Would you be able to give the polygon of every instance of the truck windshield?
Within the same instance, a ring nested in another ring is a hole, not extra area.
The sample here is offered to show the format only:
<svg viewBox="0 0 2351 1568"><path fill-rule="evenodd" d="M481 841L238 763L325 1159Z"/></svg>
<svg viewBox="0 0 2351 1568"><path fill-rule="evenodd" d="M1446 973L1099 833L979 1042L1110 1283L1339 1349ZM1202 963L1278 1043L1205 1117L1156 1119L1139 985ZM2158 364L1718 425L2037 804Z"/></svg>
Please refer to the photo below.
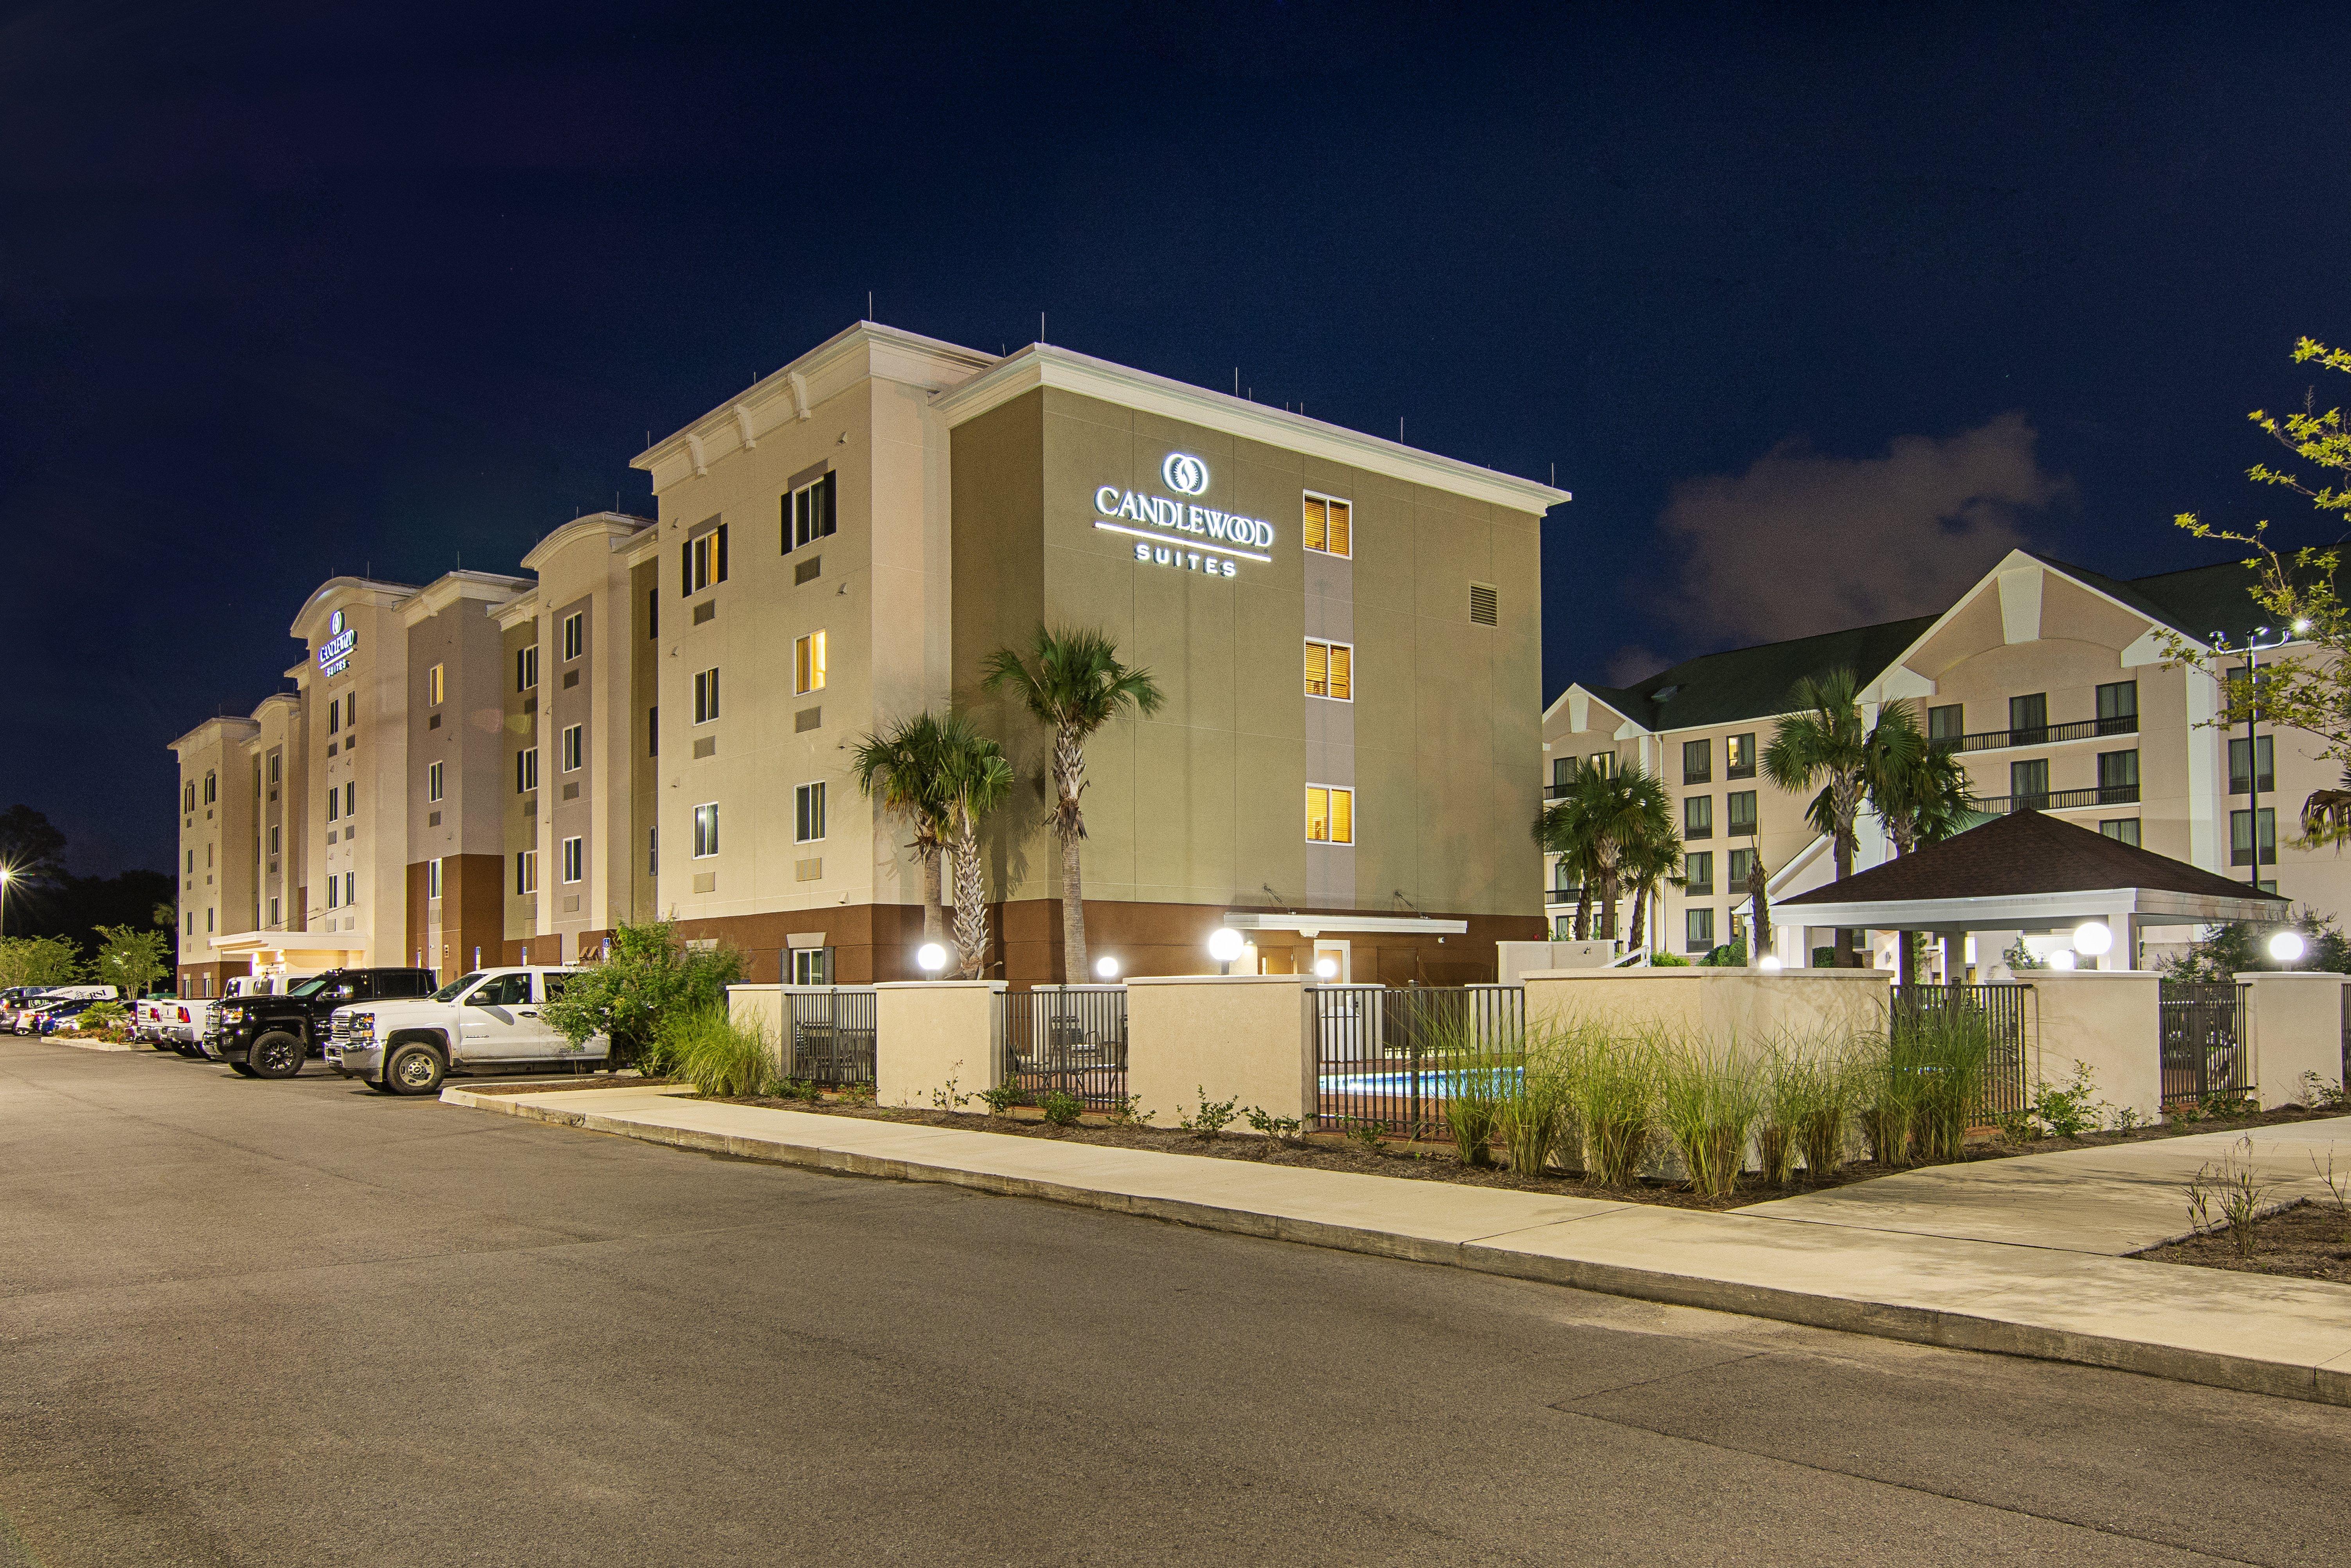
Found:
<svg viewBox="0 0 2351 1568"><path fill-rule="evenodd" d="M479 971L465 974L434 994L431 999L439 1002L453 1001L482 977Z"/></svg>
<svg viewBox="0 0 2351 1568"><path fill-rule="evenodd" d="M321 977L304 980L291 988L286 995L297 998L307 998L314 995L327 984L325 977Z"/></svg>

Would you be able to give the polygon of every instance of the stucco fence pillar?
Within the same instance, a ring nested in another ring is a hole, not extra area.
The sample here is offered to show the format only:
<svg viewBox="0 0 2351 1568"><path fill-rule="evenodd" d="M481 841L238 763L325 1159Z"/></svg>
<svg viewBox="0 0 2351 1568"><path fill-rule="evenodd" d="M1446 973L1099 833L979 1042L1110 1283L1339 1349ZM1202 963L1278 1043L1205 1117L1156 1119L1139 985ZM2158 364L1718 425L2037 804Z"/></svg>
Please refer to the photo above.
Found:
<svg viewBox="0 0 2351 1568"><path fill-rule="evenodd" d="M1533 971L1525 976L1527 1024L1531 1032L1590 1020L1630 1029L1652 1029L1719 1046L1831 1046L1885 1029L1889 994L1888 976L1880 971L1841 969L1766 971L1692 967L1611 970Z"/></svg>
<svg viewBox="0 0 2351 1568"><path fill-rule="evenodd" d="M1127 1090L1139 1113L1151 1113L1159 1127L1175 1126L1205 1098L1261 1108L1271 1116L1306 1120L1319 1112L1312 1035L1307 999L1308 976L1190 977L1131 977L1127 982L1128 1034Z"/></svg>
<svg viewBox="0 0 2351 1568"><path fill-rule="evenodd" d="M2266 1109L2301 1102L2304 1093L2304 1074L2314 1073L2322 1086L2340 1086L2344 1061L2344 977L2329 972L2251 972L2235 975L2236 981L2248 986L2245 1030L2251 1040L2260 1104Z"/></svg>
<svg viewBox="0 0 2351 1568"><path fill-rule="evenodd" d="M754 1031L780 1052L786 1034L783 1025L782 986L776 984L738 984L726 986L729 1021L737 1028Z"/></svg>
<svg viewBox="0 0 2351 1568"><path fill-rule="evenodd" d="M2161 1112L2160 975L2148 971L2042 970L2032 972L2032 1060L2028 1061L2028 1092L2041 1082L2061 1086L2070 1082L2076 1061L2088 1066L2094 1074L2093 1098L2105 1102L2116 1113L2128 1109L2144 1124L2156 1120Z"/></svg>
<svg viewBox="0 0 2351 1568"><path fill-rule="evenodd" d="M934 1092L946 1089L952 1080L956 1095L975 1096L1002 1082L1001 998L1008 987L1000 980L884 982L876 986L876 1103L892 1106L932 1107Z"/></svg>

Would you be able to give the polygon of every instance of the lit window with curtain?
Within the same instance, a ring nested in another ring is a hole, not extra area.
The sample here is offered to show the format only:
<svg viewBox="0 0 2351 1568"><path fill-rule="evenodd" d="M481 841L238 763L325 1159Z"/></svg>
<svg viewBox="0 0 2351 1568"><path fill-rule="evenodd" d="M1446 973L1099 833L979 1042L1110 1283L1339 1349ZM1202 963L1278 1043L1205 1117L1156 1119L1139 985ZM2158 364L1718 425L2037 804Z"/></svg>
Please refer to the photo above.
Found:
<svg viewBox="0 0 2351 1568"><path fill-rule="evenodd" d="M1353 789L1348 788L1311 784L1307 787L1307 841L1337 844L1353 844Z"/></svg>

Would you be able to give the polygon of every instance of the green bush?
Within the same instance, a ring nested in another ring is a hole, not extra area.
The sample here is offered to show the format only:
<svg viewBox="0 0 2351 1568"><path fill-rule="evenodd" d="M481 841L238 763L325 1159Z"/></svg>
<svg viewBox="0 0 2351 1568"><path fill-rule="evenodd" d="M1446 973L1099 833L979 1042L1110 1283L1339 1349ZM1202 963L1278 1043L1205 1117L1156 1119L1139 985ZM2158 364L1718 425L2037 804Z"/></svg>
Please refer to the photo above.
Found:
<svg viewBox="0 0 2351 1568"><path fill-rule="evenodd" d="M597 1033L609 1036L613 1067L633 1066L652 1077L684 1069L664 1040L664 1020L683 1021L691 1016L726 1009L726 986L741 979L741 956L728 948L692 948L680 944L672 922L615 926L609 957L585 966L569 980L560 997L544 1005L542 1018L577 1050Z"/></svg>
<svg viewBox="0 0 2351 1568"><path fill-rule="evenodd" d="M1213 1103L1207 1098L1204 1084L1196 1087L1199 1098L1196 1113L1179 1115L1179 1126L1204 1138L1214 1138L1238 1115L1237 1098Z"/></svg>
<svg viewBox="0 0 2351 1568"><path fill-rule="evenodd" d="M749 1097L766 1094L779 1078L776 1049L762 1030L736 1025L722 1010L709 1009L683 1015L668 1022L659 1042L678 1071L705 1097Z"/></svg>
<svg viewBox="0 0 2351 1568"><path fill-rule="evenodd" d="M1039 1096L1038 1105L1046 1122L1055 1126L1072 1126L1079 1124L1084 1103L1077 1096L1063 1090L1051 1090Z"/></svg>
<svg viewBox="0 0 2351 1568"><path fill-rule="evenodd" d="M1651 967L1692 967L1691 960L1685 956L1662 950L1650 954L1648 962Z"/></svg>

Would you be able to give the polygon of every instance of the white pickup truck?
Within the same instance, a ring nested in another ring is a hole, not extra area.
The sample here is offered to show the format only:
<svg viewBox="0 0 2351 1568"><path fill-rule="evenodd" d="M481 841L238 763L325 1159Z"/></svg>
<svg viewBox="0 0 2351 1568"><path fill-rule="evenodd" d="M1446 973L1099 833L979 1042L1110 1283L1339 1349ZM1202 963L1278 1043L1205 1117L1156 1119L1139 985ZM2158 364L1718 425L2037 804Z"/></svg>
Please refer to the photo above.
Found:
<svg viewBox="0 0 2351 1568"><path fill-rule="evenodd" d="M324 1054L327 1066L382 1092L414 1095L436 1093L446 1075L594 1068L609 1060L609 1040L599 1034L575 1049L542 1018L541 1005L558 996L575 967L517 967L471 971L426 998L382 1000L335 1009Z"/></svg>

